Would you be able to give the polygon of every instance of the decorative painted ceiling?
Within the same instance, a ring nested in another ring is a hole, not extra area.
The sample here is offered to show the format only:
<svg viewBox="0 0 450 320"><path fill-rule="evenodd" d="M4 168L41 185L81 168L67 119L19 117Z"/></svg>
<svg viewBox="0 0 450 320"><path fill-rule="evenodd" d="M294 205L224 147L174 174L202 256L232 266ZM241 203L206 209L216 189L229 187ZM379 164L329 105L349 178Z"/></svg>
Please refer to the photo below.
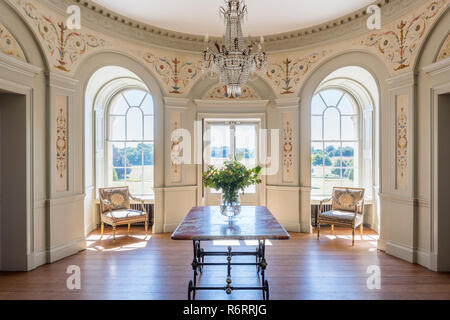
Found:
<svg viewBox="0 0 450 320"><path fill-rule="evenodd" d="M134 0L92 0L96 3L123 16L154 26L173 31L198 35L203 35L207 33L212 36L222 36L224 29L223 22L219 15L219 6L223 5L223 0L194 0L190 1L170 0L154 0L150 1ZM288 0L245 0L249 8L248 20L245 24L245 32L255 36L275 34L296 30L321 24L339 18L371 4L375 0L349 0L341 1L336 6L336 0L320 0L310 1Z"/></svg>
<svg viewBox="0 0 450 320"><path fill-rule="evenodd" d="M203 79L200 61L200 52L187 52L158 48L111 36L86 27L79 30L68 30L66 23L66 17L44 6L39 0L6 0L14 6L31 27L41 43L52 70L63 73L69 76L73 75L84 59L97 53L106 52L120 52L139 61L151 71L158 80L166 95L184 97L188 95L193 85ZM367 31L366 35L342 41L329 42L324 46L317 46L306 49L299 49L286 52L269 54L269 70L263 78L272 88L277 97L287 97L297 95L306 77L321 64L337 55L353 50L364 51L379 57L393 76L405 72L411 71L424 40L441 14L448 8L450 0L427 0L424 4L396 21L382 26L381 30Z"/></svg>

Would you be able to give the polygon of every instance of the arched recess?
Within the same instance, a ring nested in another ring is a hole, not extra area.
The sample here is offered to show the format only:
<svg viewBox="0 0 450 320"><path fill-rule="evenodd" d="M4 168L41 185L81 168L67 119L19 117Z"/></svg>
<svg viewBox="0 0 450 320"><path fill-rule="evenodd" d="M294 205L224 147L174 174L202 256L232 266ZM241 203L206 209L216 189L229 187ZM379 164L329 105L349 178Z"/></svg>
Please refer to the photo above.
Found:
<svg viewBox="0 0 450 320"><path fill-rule="evenodd" d="M307 78L299 93L300 101L300 157L299 161L300 175L300 219L303 232L312 232L311 209L311 141L311 105L313 97L324 81L326 81L328 76L337 70L347 67L357 67L362 68L371 74L377 86L379 101L378 115L375 116L374 126L379 128L375 132L386 132L387 122L386 122L388 103L388 90L386 80L390 77L386 67L380 59L373 55L363 51L349 51L330 58L319 65ZM374 165L379 166L380 171L378 176L380 180L375 179L373 184L374 194L374 200L377 204L379 209L381 206L377 195L384 192L389 189L389 170L386 170L390 165L387 153L389 150L384 151L383 147L388 148L389 135L381 134L378 138L379 146L379 159L374 159ZM381 223L380 234L383 234L383 219L381 218ZM381 217L389 213L380 213Z"/></svg>
<svg viewBox="0 0 450 320"><path fill-rule="evenodd" d="M423 44L415 65L416 85L417 89L416 96L416 135L417 139L416 146L415 170L417 178L415 187L417 212L417 255L416 262L435 271L450 271L450 251L448 233L450 222L446 202L446 193L442 186L442 182L448 185L449 174L446 170L448 161L442 151L446 149L448 136L445 131L450 119L446 111L450 105L450 58L435 61L442 45L449 35L450 15L450 8L445 12L435 24L433 29L428 35ZM444 149L441 148L444 142ZM444 190L444 194L440 192Z"/></svg>
<svg viewBox="0 0 450 320"><path fill-rule="evenodd" d="M26 62L4 54L0 54L0 89L2 116L3 122L0 127L7 131L0 134L2 138L2 148L14 146L15 150L3 150L1 155L3 168L0 174L0 180L7 185L2 187L0 218L0 271L22 271L31 270L47 262L47 255L50 249L48 238L50 231L46 222L48 218L47 202L48 196L48 148L47 119L48 109L46 89L47 84L46 73L49 71L47 61L39 42L30 28L15 10L3 0L0 4L0 21L11 33L25 54ZM8 160L10 154L15 158Z"/></svg>
<svg viewBox="0 0 450 320"><path fill-rule="evenodd" d="M97 221L96 191L95 169L94 167L95 159L93 139L94 135L94 103L95 97L89 97L87 90L89 81L95 73L103 68L113 66L119 67L129 71L131 76L134 75L139 79L148 90L152 96L154 105L155 122L154 137L155 141L154 152L154 177L155 199L154 222L153 232L162 232L162 215L160 206L158 206L160 193L157 191L164 187L164 175L165 161L164 144L165 140L164 133L164 110L163 93L156 79L146 67L138 62L127 56L118 53L110 52L102 52L91 56L82 62L76 71L75 77L78 81L75 91L77 100L77 105L82 106L79 130L78 134L80 146L83 146L79 156L77 160L80 165L80 172L83 172L82 183L81 187L86 196L84 205L85 231L85 235L95 228Z"/></svg>

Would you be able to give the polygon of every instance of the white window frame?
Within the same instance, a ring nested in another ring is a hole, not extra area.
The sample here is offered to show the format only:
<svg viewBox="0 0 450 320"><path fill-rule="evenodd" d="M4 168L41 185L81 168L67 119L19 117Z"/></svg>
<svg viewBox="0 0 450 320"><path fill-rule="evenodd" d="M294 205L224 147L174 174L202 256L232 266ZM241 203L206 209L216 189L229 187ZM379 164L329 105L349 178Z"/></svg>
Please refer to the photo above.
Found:
<svg viewBox="0 0 450 320"><path fill-rule="evenodd" d="M342 165L342 150L343 144L350 143L357 143L358 145L357 163L354 161L354 172L358 172L358 176L354 180L355 186L362 186L364 183L364 164L363 160L364 140L364 123L361 105L352 93L340 87L323 87L314 94L314 97L319 96L322 101L325 108L322 112L322 115L312 113L312 103L311 106L311 124L313 117L322 117L322 140L313 140L311 137L311 145L310 152L312 152L312 145L322 143L323 172L325 172L325 144L340 144L341 150L341 163L340 167L341 171L341 177L340 182L342 179L343 169L346 169ZM329 108L334 108L339 112L340 122L340 140L325 140L325 113ZM353 140L342 140L342 117L346 116L357 116L358 127L356 131L358 136ZM322 96L321 93L329 90L335 90L340 91L342 95L336 106L328 105ZM338 107L346 95L355 108L356 109L356 113L352 115L342 115ZM318 197L329 196L331 195L324 192L325 181L325 177L322 177L322 192L316 194L312 189L312 197ZM311 179L312 177L312 171L311 173Z"/></svg>
<svg viewBox="0 0 450 320"><path fill-rule="evenodd" d="M147 97L148 96L153 97L149 91L139 87L131 86L122 88L110 96L107 102L106 115L104 118L104 126L105 130L104 141L104 150L109 150L110 144L117 143L123 143L126 149L127 143L149 144L153 146L153 152L155 152L155 139L151 140L144 140L145 128L145 116L153 117L153 123L155 123L155 118L154 105L152 114L144 114L141 108ZM129 111L133 108L137 108L141 109L142 115L142 124L143 140L127 140L127 129L128 123L127 118ZM121 116L125 118L125 140L115 140L110 138L111 131L110 128L110 117L116 117ZM146 93L139 106L131 106L124 94L125 93L131 90L139 90ZM104 176L106 185L113 185L112 180L114 178L110 169L115 167L110 165L111 160L110 157L109 152L105 152L104 161ZM125 115L116 115L111 113L112 108L120 95L122 95L128 106L128 109ZM152 189L154 189L154 181L145 181L144 170L144 155L142 155L142 176L141 187L142 193L133 195L151 198L154 197L154 192L150 193L145 193L145 184L151 182L153 185ZM127 167L125 165L125 176L124 185L126 186L128 181L126 179L126 171Z"/></svg>

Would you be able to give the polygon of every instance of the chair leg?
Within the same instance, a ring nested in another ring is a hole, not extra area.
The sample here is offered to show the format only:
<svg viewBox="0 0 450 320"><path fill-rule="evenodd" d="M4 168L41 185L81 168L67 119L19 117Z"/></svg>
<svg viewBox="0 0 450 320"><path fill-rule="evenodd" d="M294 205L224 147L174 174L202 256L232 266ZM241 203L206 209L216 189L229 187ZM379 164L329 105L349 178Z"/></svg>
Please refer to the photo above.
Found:
<svg viewBox="0 0 450 320"><path fill-rule="evenodd" d="M353 227L352 230L352 246L354 246L355 240L355 227Z"/></svg>
<svg viewBox="0 0 450 320"><path fill-rule="evenodd" d="M146 220L145 222L145 226L146 238L148 235L148 220Z"/></svg>
<svg viewBox="0 0 450 320"><path fill-rule="evenodd" d="M319 241L320 237L320 223L318 223L317 228L317 238Z"/></svg>
<svg viewBox="0 0 450 320"><path fill-rule="evenodd" d="M101 226L101 240L103 238L104 232L104 224L102 221Z"/></svg>
<svg viewBox="0 0 450 320"><path fill-rule="evenodd" d="M335 224L331 225L331 229L334 235L335 227L334 229L334 225Z"/></svg>
<svg viewBox="0 0 450 320"><path fill-rule="evenodd" d="M116 227L114 224L113 229L113 240L116 240Z"/></svg>
<svg viewBox="0 0 450 320"><path fill-rule="evenodd" d="M363 224L360 225L360 230L361 240L363 240L363 227L364 229Z"/></svg>

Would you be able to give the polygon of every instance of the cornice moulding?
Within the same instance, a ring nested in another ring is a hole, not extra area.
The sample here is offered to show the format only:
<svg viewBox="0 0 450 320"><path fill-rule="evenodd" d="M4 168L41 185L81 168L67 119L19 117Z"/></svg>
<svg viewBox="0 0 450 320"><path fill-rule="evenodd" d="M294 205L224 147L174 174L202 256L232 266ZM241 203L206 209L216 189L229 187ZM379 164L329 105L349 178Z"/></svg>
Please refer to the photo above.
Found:
<svg viewBox="0 0 450 320"><path fill-rule="evenodd" d="M411 86L415 84L415 81L417 73L413 71L411 71L397 76L386 79L387 84L390 86L389 90L391 91L397 89L407 86Z"/></svg>
<svg viewBox="0 0 450 320"><path fill-rule="evenodd" d="M167 97L164 97L164 99L166 107L186 107L189 105L190 99L186 98Z"/></svg>
<svg viewBox="0 0 450 320"><path fill-rule="evenodd" d="M291 98L277 99L276 98L275 103L277 107L278 108L299 108L300 106L300 98L298 97L293 97L295 98Z"/></svg>
<svg viewBox="0 0 450 320"><path fill-rule="evenodd" d="M13 57L7 55L0 52L0 67L3 67L8 69L14 72L17 72L25 76L33 78L37 75L41 73L43 70L39 67L34 66L30 64L17 59Z"/></svg>
<svg viewBox="0 0 450 320"><path fill-rule="evenodd" d="M427 66L423 67L422 70L426 73L431 76L435 76L442 73L446 72L450 70L450 57L445 59Z"/></svg>
<svg viewBox="0 0 450 320"><path fill-rule="evenodd" d="M90 0L43 0L43 2L64 15L68 6L75 4L81 6L83 24L95 30L102 31L116 37L120 36L128 40L132 40L142 43L151 44L157 47L174 49L180 51L199 52L204 50L204 35L195 35L176 32L149 25L126 17L102 7ZM284 33L266 36L266 51L271 52L277 52L286 51L313 46L319 44L346 39L368 33L366 25L367 19L366 7L345 16L320 25ZM422 4L423 0L378 0L372 3L382 7L382 20L384 26ZM211 38L212 42L219 38Z"/></svg>

